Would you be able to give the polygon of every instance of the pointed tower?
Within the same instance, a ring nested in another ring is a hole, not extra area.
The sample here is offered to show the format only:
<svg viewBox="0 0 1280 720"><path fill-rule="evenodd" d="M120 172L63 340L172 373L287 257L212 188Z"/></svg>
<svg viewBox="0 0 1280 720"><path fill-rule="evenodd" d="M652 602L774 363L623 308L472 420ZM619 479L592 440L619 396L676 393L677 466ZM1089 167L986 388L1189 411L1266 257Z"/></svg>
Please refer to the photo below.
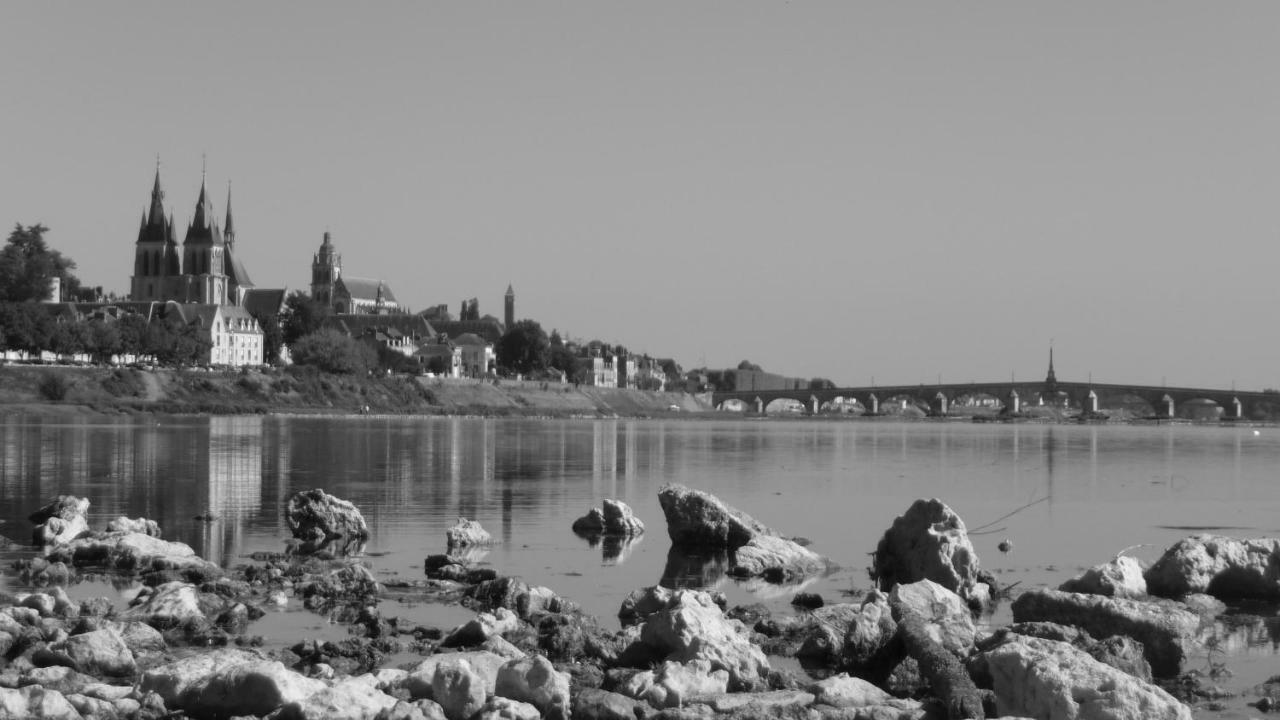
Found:
<svg viewBox="0 0 1280 720"><path fill-rule="evenodd" d="M1047 392L1055 392L1057 388L1057 381L1054 367L1053 350L1052 343L1049 349L1049 362L1047 374L1045 380L1045 387Z"/></svg>
<svg viewBox="0 0 1280 720"><path fill-rule="evenodd" d="M506 330L512 329L515 323L515 294L512 286L510 282L504 297L504 321Z"/></svg>
<svg viewBox="0 0 1280 720"><path fill-rule="evenodd" d="M159 160L157 164L149 211L144 211L135 248L135 264L130 293L132 299L138 301L162 301L169 300L178 274L177 249L170 220L166 218L163 205L165 195L162 189L159 174Z"/></svg>
<svg viewBox="0 0 1280 720"><path fill-rule="evenodd" d="M232 215L231 198L231 186L229 181L228 183L225 220L223 228L223 236L226 248L230 252L234 251L234 246L235 234Z"/></svg>
<svg viewBox="0 0 1280 720"><path fill-rule="evenodd" d="M227 280L225 269L225 244L220 230L214 218L213 208L209 200L204 175L193 218L183 242L183 270L187 302L224 305L228 303Z"/></svg>
<svg viewBox="0 0 1280 720"><path fill-rule="evenodd" d="M327 230L323 236L322 244L313 257L311 291L312 300L323 304L332 307L334 300L334 288L341 275L341 257L336 252L331 240L331 234Z"/></svg>

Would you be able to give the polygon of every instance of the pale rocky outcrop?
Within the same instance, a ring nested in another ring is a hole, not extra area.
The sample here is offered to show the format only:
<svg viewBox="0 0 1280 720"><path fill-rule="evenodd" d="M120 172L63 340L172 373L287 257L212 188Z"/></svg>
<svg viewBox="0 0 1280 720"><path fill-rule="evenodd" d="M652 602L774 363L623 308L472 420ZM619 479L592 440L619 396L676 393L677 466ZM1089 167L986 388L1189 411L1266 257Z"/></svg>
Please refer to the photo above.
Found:
<svg viewBox="0 0 1280 720"><path fill-rule="evenodd" d="M969 539L963 520L944 503L936 499L921 499L915 501L904 514L896 518L879 542L873 560L873 573L879 588L888 591L895 585L911 583L921 580L931 580L964 598L969 598L978 582L979 560Z"/></svg>
<svg viewBox="0 0 1280 720"><path fill-rule="evenodd" d="M1059 589L1066 592L1084 593L1116 597L1139 598L1147 595L1147 587L1141 563L1136 559L1124 556L1118 556L1110 562L1095 566L1087 570L1079 576L1062 583Z"/></svg>
<svg viewBox="0 0 1280 720"><path fill-rule="evenodd" d="M712 662L702 659L685 663L665 661L656 670L637 673L617 688L623 694L644 701L657 708L679 707L696 697L720 695L728 691L729 683L729 673L722 669L713 669Z"/></svg>
<svg viewBox="0 0 1280 720"><path fill-rule="evenodd" d="M635 536L643 533L645 529L644 525L627 504L617 500L605 499L602 504L602 508L591 508L585 516L575 520L572 527L573 531L580 534L591 536Z"/></svg>
<svg viewBox="0 0 1280 720"><path fill-rule="evenodd" d="M820 574L826 570L828 564L822 557L793 541L775 536L758 535L734 551L729 574L748 577L767 576L778 581L789 581Z"/></svg>
<svg viewBox="0 0 1280 720"><path fill-rule="evenodd" d="M189 620L205 617L205 611L201 606L199 593L194 585L177 581L173 581L158 586L138 595L130 608L125 611L124 617L143 621L153 626L168 627L181 624Z"/></svg>
<svg viewBox="0 0 1280 720"><path fill-rule="evenodd" d="M29 520L36 525L33 534L33 544L40 546L56 546L70 541L82 534L88 532L87 513L91 503L88 499L70 495L63 495L56 498L30 515Z"/></svg>
<svg viewBox="0 0 1280 720"><path fill-rule="evenodd" d="M494 691L496 695L531 704L548 720L568 720L570 706L570 683L569 676L556 670L549 660L541 656L531 656L510 661L499 668Z"/></svg>
<svg viewBox="0 0 1280 720"><path fill-rule="evenodd" d="M713 669L726 671L734 691L757 689L770 668L764 653L750 641L748 634L740 622L725 617L721 609L709 594L700 591L678 590L673 593L667 608L650 614L641 629L639 642L652 658L683 663L698 660L706 660Z"/></svg>
<svg viewBox="0 0 1280 720"><path fill-rule="evenodd" d="M807 689L815 698L816 703L839 708L887 707L902 711L912 711L921 708L918 701L895 698L882 689L864 679L841 673L811 684Z"/></svg>
<svg viewBox="0 0 1280 720"><path fill-rule="evenodd" d="M272 720L376 720L382 712L388 713L397 705L397 699L378 690L371 675L344 678L302 699L286 703L272 715Z"/></svg>
<svg viewBox="0 0 1280 720"><path fill-rule="evenodd" d="M34 685L29 685L18 689L0 688L0 718L39 718L45 720L81 720L82 716L63 694L55 690L47 689Z"/></svg>
<svg viewBox="0 0 1280 720"><path fill-rule="evenodd" d="M471 720L538 720L546 716L540 713L538 708L528 703L499 696L491 696Z"/></svg>
<svg viewBox="0 0 1280 720"><path fill-rule="evenodd" d="M457 548L488 545L493 543L492 535L480 525L478 521L459 517L453 526L446 531L447 544L450 551Z"/></svg>
<svg viewBox="0 0 1280 720"><path fill-rule="evenodd" d="M464 647L482 644L491 639L513 631L520 627L520 619L513 611L503 607L498 607L491 613L481 613L475 618L455 628L444 638L442 645L446 647Z"/></svg>
<svg viewBox="0 0 1280 720"><path fill-rule="evenodd" d="M1175 598L1194 593L1204 593L1223 599L1280 599L1280 538L1240 539L1206 534L1185 538L1172 546L1144 573L1148 591L1154 595Z"/></svg>
<svg viewBox="0 0 1280 720"><path fill-rule="evenodd" d="M106 530L110 532L137 533L159 538L161 533L158 523L153 520L142 518L132 519L125 516L120 516L108 523Z"/></svg>
<svg viewBox="0 0 1280 720"><path fill-rule="evenodd" d="M1151 718L1171 720L1191 720L1191 711L1159 687L1142 681L1098 661L1067 643L1013 635L1009 641L982 654L977 661L983 664L991 679L998 711L1002 714L1034 717L1043 720L1145 720Z"/></svg>
<svg viewBox="0 0 1280 720"><path fill-rule="evenodd" d="M111 676L126 676L134 674L137 670L134 655L120 633L112 627L71 636L61 641L50 644L36 656L37 664L66 666L87 674Z"/></svg>
<svg viewBox="0 0 1280 720"><path fill-rule="evenodd" d="M282 663L265 659L254 653L236 649L216 649L153 668L143 673L138 685L139 693L155 692L163 699L167 708L181 710L194 718L221 718L238 715L265 715L286 704L303 702L326 687L324 682L308 678L286 668Z"/></svg>
<svg viewBox="0 0 1280 720"><path fill-rule="evenodd" d="M443 663L436 668L431 681L431 698L441 706L449 720L466 720L476 714L484 704L491 692L491 687L486 677L463 658L453 662Z"/></svg>
<svg viewBox="0 0 1280 720"><path fill-rule="evenodd" d="M168 541L146 534L134 532L100 532L89 534L52 549L48 554L49 561L60 561L75 565L139 571L153 569L194 570L206 574L215 575L222 572L217 565L198 557L192 548L184 543Z"/></svg>
<svg viewBox="0 0 1280 720"><path fill-rule="evenodd" d="M413 699L427 698L434 699L433 684L436 673L440 668L464 662L483 679L486 693L490 695L494 692L498 670L509 660L505 657L488 651L470 651L472 652L439 653L428 657L409 670L402 684Z"/></svg>
<svg viewBox="0 0 1280 720"><path fill-rule="evenodd" d="M958 595L930 580L922 580L914 583L897 585L889 594L889 601L895 621L900 623L907 613L919 616L924 622L928 636L954 654L964 657L974 643L975 629L971 615L965 602Z"/></svg>
<svg viewBox="0 0 1280 720"><path fill-rule="evenodd" d="M1120 635L1128 636L1142 643L1155 677L1173 677L1179 674L1187 644L1193 640L1200 625L1200 617L1179 604L1169 601L1152 602L1041 589L1035 589L1022 594L1012 605L1014 622L1049 622L1076 627L1099 639Z"/></svg>
<svg viewBox="0 0 1280 720"><path fill-rule="evenodd" d="M845 634L840 655L843 665L853 671L862 671L879 667L891 651L894 638L897 632L897 624L893 617L888 598L884 593L873 591L865 598L858 614L854 617Z"/></svg>
<svg viewBox="0 0 1280 720"><path fill-rule="evenodd" d="M595 688L582 688L572 698L572 720L635 720L643 715L648 708L634 698L618 693Z"/></svg>

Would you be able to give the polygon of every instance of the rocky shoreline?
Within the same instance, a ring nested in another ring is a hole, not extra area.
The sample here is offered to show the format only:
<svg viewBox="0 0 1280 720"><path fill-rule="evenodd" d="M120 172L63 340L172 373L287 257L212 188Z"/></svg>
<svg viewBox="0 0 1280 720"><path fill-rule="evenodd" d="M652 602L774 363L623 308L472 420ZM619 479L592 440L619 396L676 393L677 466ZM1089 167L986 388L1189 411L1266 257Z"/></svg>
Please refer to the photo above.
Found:
<svg viewBox="0 0 1280 720"><path fill-rule="evenodd" d="M101 530L89 529L89 499L62 496L32 513L33 541L44 553L11 569L37 591L0 597L0 718L274 718L344 718L372 720L539 718L827 718L843 720L1022 717L1059 719L1192 718L1192 706L1213 711L1223 698L1212 674L1187 666L1190 653L1203 649L1228 600L1280 601L1280 540L1194 536L1173 545L1149 568L1122 554L1053 589L1029 589L1012 600L1013 624L985 631L974 622L1012 594L982 570L962 520L939 499L919 499L889 526L872 556L873 589L855 602L826 604L821 597L797 593L795 614L775 615L760 605L729 607L723 594L658 586L635 589L619 607L620 630L609 629L565 597L475 563L473 549L493 541L479 524L462 518L448 533L446 553L424 557L424 578L379 583L362 551L369 532L358 507L317 489L294 494L285 511L292 537L280 553L262 553L230 570L204 560L182 543L166 541L153 520L118 518ZM670 484L658 492L669 536L675 550L724 553L733 576L785 584L830 572L833 566L800 538L788 537L701 490ZM292 600L349 630L343 641L304 639L286 649L264 651L253 622ZM377 601L391 593L421 601L462 604L475 617L450 629L410 624L379 613ZM645 524L622 502L609 500L574 523L574 531L606 542L645 533ZM139 581L145 587L122 609L106 598L74 601L64 589L83 573L106 573ZM1265 713L1280 694L1279 675L1249 704ZM387 658L407 655L421 658L392 668Z"/></svg>

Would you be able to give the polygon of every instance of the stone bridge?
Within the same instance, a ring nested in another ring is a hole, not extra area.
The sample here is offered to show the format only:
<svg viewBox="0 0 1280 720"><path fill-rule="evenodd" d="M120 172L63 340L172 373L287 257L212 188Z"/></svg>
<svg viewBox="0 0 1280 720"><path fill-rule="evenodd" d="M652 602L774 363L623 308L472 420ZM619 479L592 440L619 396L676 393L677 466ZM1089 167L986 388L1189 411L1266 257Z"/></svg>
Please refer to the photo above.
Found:
<svg viewBox="0 0 1280 720"><path fill-rule="evenodd" d="M766 415L771 403L779 399L793 400L803 404L807 413L818 413L824 405L838 399L859 402L867 414L885 414L902 410L912 406L930 415L947 416L964 407L985 406L1015 413L1030 405L1053 405L1095 412L1122 407L1149 406L1153 418L1187 417L1192 408L1221 408L1223 417L1237 419L1262 419L1280 416L1280 393L1196 388L1046 381L1023 382L936 384L760 391L717 391L713 393L713 405L721 409L727 401L738 400L745 404L747 410Z"/></svg>

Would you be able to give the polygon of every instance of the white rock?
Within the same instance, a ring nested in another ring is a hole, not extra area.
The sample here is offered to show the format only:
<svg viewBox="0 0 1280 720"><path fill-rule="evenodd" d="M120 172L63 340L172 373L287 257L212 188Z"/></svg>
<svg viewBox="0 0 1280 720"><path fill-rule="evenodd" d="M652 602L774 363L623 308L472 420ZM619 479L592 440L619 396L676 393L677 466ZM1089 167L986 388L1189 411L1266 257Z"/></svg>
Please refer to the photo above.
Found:
<svg viewBox="0 0 1280 720"><path fill-rule="evenodd" d="M66 665L86 674L112 676L125 676L134 674L137 670L134 655L117 629L108 627L103 629L71 636L62 641L50 644L46 649L49 654L58 658L60 665Z"/></svg>
<svg viewBox="0 0 1280 720"><path fill-rule="evenodd" d="M125 516L120 516L108 523L107 528L107 532L122 532L139 533L159 538L161 534L158 524L153 520L142 518L132 519Z"/></svg>
<svg viewBox="0 0 1280 720"><path fill-rule="evenodd" d="M726 618L720 608L707 592L680 590L674 593L668 609L651 614L641 630L641 642L655 651L660 658L680 663L698 660L707 660L713 668L727 671L736 690L757 688L770 667L764 653L752 643L741 623Z"/></svg>
<svg viewBox="0 0 1280 720"><path fill-rule="evenodd" d="M467 720L480 710L489 694L485 678L479 673L465 659L437 666L432 681L432 699L441 706L449 720Z"/></svg>
<svg viewBox="0 0 1280 720"><path fill-rule="evenodd" d="M538 720L543 717L537 708L531 704L498 696L494 696L489 698L478 714L474 716L474 720Z"/></svg>
<svg viewBox="0 0 1280 720"><path fill-rule="evenodd" d="M682 706L694 698L720 695L728 692L729 674L723 669L713 669L710 661L696 660L689 663L665 662L655 671L644 671L635 675L618 688L619 693L645 701L657 708L666 708Z"/></svg>
<svg viewBox="0 0 1280 720"><path fill-rule="evenodd" d="M1194 593L1206 593L1222 599L1280 599L1280 538L1240 539L1210 535L1199 535L1183 539L1168 549L1144 574L1148 589L1154 595L1175 598Z"/></svg>
<svg viewBox="0 0 1280 720"><path fill-rule="evenodd" d="M973 621L965 601L953 592L930 580L923 580L908 584L899 584L888 594L895 621L900 622L906 613L918 614L925 622L925 629L930 637L958 656L965 656L973 645L975 633Z"/></svg>
<svg viewBox="0 0 1280 720"><path fill-rule="evenodd" d="M1051 720L1145 720L1151 718L1170 720L1191 720L1191 711L1162 689L1098 661L1067 643L1015 635L1009 641L981 655L992 679L998 711L1003 715L1019 715Z"/></svg>
<svg viewBox="0 0 1280 720"><path fill-rule="evenodd" d="M1068 592L1085 593L1117 597L1138 598L1147 595L1147 585L1143 574L1144 570L1138 560L1125 556L1120 556L1109 562L1095 566L1087 570L1079 576L1063 583L1058 589Z"/></svg>
<svg viewBox="0 0 1280 720"><path fill-rule="evenodd" d="M438 668L464 661L485 680L485 693L493 695L498 671L509 659L487 651L470 651L472 652L438 653L428 657L409 670L403 685L409 692L412 699L426 698L434 699L432 685Z"/></svg>
<svg viewBox="0 0 1280 720"><path fill-rule="evenodd" d="M81 720L82 715L59 691L46 689L36 685L30 685L17 689L0 688L0 718L56 720Z"/></svg>
<svg viewBox="0 0 1280 720"><path fill-rule="evenodd" d="M138 685L139 693L155 692L163 699L167 708L181 710L196 718L242 715L264 715L287 703L301 702L326 687L325 683L305 677L287 668L281 663L264 659L254 653L236 649L218 649L189 657L149 670L143 674Z"/></svg>
<svg viewBox="0 0 1280 720"><path fill-rule="evenodd" d="M152 624L175 625L194 618L204 618L204 613L200 606L198 592L194 585L177 581L173 581L155 587L149 594L135 598L135 604L123 613L125 617L142 620Z"/></svg>
<svg viewBox="0 0 1280 720"><path fill-rule="evenodd" d="M366 679L352 677L343 679L305 698L284 704L279 713L290 720L374 720L380 712L390 709L396 705L397 699L374 688L372 675Z"/></svg>
<svg viewBox="0 0 1280 720"><path fill-rule="evenodd" d="M459 517L453 526L446 531L447 544L450 549L479 545L487 545L493 542L491 534L482 527L478 521Z"/></svg>
<svg viewBox="0 0 1280 720"><path fill-rule="evenodd" d="M965 598L977 581L979 562L961 518L944 503L936 499L921 499L915 501L904 514L896 519L880 540L873 559L873 569L879 588L888 591L896 584L906 584L928 578Z"/></svg>
<svg viewBox="0 0 1280 720"><path fill-rule="evenodd" d="M729 572L734 575L753 577L775 572L778 580L788 581L822 573L827 565L821 556L791 540L769 535L758 535L733 551L733 562Z"/></svg>
<svg viewBox="0 0 1280 720"><path fill-rule="evenodd" d="M541 656L532 656L509 661L498 669L494 694L507 698L532 704L547 718L564 720L569 716L570 690L570 680L568 675L557 671L549 660Z"/></svg>

